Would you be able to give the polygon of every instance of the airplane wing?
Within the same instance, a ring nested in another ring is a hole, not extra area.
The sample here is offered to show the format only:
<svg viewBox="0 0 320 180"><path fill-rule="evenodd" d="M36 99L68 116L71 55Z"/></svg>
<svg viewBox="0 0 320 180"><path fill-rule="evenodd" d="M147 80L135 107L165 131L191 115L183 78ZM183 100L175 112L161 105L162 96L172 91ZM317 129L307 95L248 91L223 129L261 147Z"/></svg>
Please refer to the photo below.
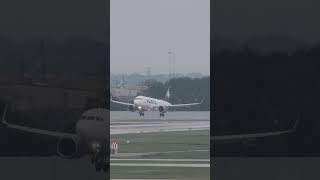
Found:
<svg viewBox="0 0 320 180"><path fill-rule="evenodd" d="M46 130L29 127L18 125L8 123L5 118L7 110L7 106L6 104L4 111L2 115L2 122L5 126L5 127L19 130L32 133L39 134L56 137L71 138L76 138L77 136L76 134L66 133L59 132Z"/></svg>
<svg viewBox="0 0 320 180"><path fill-rule="evenodd" d="M233 135L215 136L211 136L210 138L211 142L219 144L220 143L226 143L239 142L249 140L253 140L258 138L267 137L278 136L295 132L297 128L299 121L300 121L301 113L299 113L298 117L292 129L281 131L268 132L260 133L245 134Z"/></svg>
<svg viewBox="0 0 320 180"><path fill-rule="evenodd" d="M124 102L116 101L111 98L111 102L123 105L131 106L130 105L134 106L134 104Z"/></svg>
<svg viewBox="0 0 320 180"><path fill-rule="evenodd" d="M190 106L202 104L203 100L201 102L197 103L181 104L177 104L169 105L166 107L179 107Z"/></svg>

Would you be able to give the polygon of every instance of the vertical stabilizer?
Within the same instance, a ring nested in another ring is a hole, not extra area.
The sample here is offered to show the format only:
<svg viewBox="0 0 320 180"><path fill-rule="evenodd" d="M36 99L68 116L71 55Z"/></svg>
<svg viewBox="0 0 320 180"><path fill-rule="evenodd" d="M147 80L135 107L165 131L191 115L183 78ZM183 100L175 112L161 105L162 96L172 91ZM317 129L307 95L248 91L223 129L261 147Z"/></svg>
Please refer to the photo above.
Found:
<svg viewBox="0 0 320 180"><path fill-rule="evenodd" d="M165 98L167 100L169 100L170 96L170 87L169 87L166 93Z"/></svg>

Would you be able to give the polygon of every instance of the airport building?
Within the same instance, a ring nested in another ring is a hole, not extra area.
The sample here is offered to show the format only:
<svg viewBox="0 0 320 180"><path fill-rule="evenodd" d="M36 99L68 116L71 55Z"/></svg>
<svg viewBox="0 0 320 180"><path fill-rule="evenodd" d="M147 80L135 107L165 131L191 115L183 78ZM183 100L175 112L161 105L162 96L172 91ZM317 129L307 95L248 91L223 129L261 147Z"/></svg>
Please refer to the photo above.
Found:
<svg viewBox="0 0 320 180"><path fill-rule="evenodd" d="M111 93L113 97L121 98L134 97L141 93L141 92L147 88L146 86L140 85L129 85L125 86L115 86L111 87Z"/></svg>

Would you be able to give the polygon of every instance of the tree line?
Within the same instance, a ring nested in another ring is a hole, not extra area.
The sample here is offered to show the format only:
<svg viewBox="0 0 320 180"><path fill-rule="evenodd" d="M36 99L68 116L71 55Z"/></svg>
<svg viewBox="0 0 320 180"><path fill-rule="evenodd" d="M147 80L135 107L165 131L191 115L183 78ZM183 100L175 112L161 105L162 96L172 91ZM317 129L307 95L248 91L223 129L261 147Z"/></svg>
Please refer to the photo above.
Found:
<svg viewBox="0 0 320 180"><path fill-rule="evenodd" d="M211 77L207 76L202 78L195 78L185 77L173 78L163 83L152 79L144 81L144 85L148 87L145 90L138 94L139 95L147 96L159 99L164 99L167 91L169 87L170 90L170 97L168 101L173 104L182 103L187 103L200 102L203 100L202 104L198 106L180 108L176 108L173 110L185 110L192 111L190 110L201 111L206 111L210 110L210 78ZM111 103L111 110L125 110L128 109L122 106ZM131 101L132 102L133 98Z"/></svg>
<svg viewBox="0 0 320 180"><path fill-rule="evenodd" d="M297 49L292 52L267 52L263 53L253 49L245 48L238 50L224 50L212 53L211 60L211 66L212 86L214 87L211 92L212 96L213 110L211 125L212 132L216 135L265 131L285 129L292 127L293 123L296 119L299 112L303 113L298 133L300 135L296 137L294 144L300 143L312 146L314 152L320 152L320 146L314 143L320 139L319 122L320 116L319 112L320 106L320 45L317 45L311 48L305 48ZM302 153L301 147L305 148L309 146L300 146ZM300 149L297 145L295 148Z"/></svg>
<svg viewBox="0 0 320 180"><path fill-rule="evenodd" d="M169 102L173 104L200 102L203 100L203 103L198 106L187 107L188 110L201 110L206 111L210 110L210 78L211 77L207 76L202 78L191 78L187 77L173 78L163 83L156 81L146 81L145 84L148 88L143 92L144 95L160 99L164 99L169 87L170 95Z"/></svg>

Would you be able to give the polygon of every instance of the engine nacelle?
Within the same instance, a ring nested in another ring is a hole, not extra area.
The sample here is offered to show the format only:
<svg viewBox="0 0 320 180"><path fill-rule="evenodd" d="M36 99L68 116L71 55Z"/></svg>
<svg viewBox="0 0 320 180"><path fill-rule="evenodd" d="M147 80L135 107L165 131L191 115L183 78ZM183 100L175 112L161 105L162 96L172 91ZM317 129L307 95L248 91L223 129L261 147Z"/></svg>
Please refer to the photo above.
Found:
<svg viewBox="0 0 320 180"><path fill-rule="evenodd" d="M132 105L128 105L130 106L128 107L129 111L134 112L136 111L136 107Z"/></svg>
<svg viewBox="0 0 320 180"><path fill-rule="evenodd" d="M164 113L167 112L167 107L163 106L159 106L158 109L160 113Z"/></svg>
<svg viewBox="0 0 320 180"><path fill-rule="evenodd" d="M78 158L80 156L79 147L79 143L76 139L66 138L61 138L58 140L57 147L57 152L60 157L65 158L71 159Z"/></svg>

